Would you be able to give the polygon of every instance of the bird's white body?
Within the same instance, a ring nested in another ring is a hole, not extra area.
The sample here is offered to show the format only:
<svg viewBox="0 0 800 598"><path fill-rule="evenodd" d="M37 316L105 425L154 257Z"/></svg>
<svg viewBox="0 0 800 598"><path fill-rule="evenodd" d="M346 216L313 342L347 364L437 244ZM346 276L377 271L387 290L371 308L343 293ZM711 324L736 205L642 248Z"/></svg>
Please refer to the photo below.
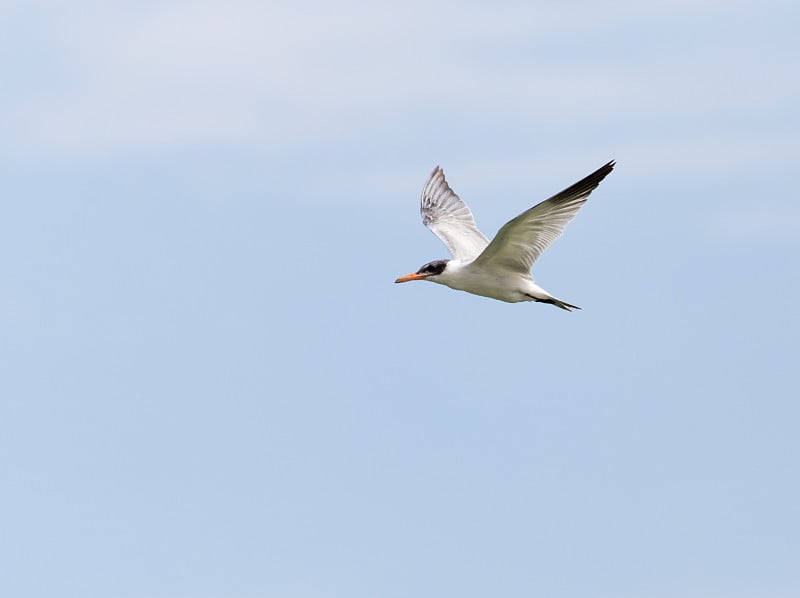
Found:
<svg viewBox="0 0 800 598"><path fill-rule="evenodd" d="M559 193L527 210L504 225L491 242L480 232L468 207L448 185L440 167L435 168L423 189L420 209L423 222L449 249L454 259L430 262L415 272L399 278L394 282L400 283L415 280L428 280L454 289L511 303L530 301L549 303L568 311L579 308L556 298L534 283L530 272L533 265L550 244L563 233L564 228L575 216L590 194L613 169L615 163L611 161L583 179Z"/></svg>
<svg viewBox="0 0 800 598"><path fill-rule="evenodd" d="M527 301L544 301L555 298L535 284L531 276L505 270L488 268L477 266L472 262L464 263L456 259L448 260L445 270L440 275L428 278L432 282L439 283L454 289L511 303Z"/></svg>

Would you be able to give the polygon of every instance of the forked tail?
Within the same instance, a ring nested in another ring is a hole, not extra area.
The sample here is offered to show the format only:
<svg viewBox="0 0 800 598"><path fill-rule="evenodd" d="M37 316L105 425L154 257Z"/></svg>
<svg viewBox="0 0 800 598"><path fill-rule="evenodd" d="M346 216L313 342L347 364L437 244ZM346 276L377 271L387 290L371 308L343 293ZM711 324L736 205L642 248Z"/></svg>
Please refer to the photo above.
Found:
<svg viewBox="0 0 800 598"><path fill-rule="evenodd" d="M525 295L535 302L548 303L567 311L580 310L580 307L565 302L555 297L537 285L531 283L529 287L525 292Z"/></svg>
<svg viewBox="0 0 800 598"><path fill-rule="evenodd" d="M570 304L553 297L546 299L535 299L535 301L540 302L551 304L556 306L567 311L580 310L581 308L577 306Z"/></svg>

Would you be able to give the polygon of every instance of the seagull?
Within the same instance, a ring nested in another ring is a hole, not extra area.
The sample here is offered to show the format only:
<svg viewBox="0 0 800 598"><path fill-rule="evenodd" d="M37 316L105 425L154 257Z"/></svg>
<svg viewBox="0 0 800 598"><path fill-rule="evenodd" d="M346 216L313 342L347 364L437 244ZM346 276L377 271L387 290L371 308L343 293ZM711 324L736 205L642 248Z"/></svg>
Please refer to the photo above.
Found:
<svg viewBox="0 0 800 598"><path fill-rule="evenodd" d="M548 303L568 311L581 308L556 298L537 285L531 275L532 266L553 241L561 235L565 227L575 216L590 194L613 169L616 163L612 160L591 174L557 194L525 211L505 224L491 242L478 229L470 209L449 186L440 167L434 169L422 191L420 211L423 223L444 243L454 258L431 261L414 272L396 279L395 283L424 280L442 284L454 289L511 303L529 301Z"/></svg>

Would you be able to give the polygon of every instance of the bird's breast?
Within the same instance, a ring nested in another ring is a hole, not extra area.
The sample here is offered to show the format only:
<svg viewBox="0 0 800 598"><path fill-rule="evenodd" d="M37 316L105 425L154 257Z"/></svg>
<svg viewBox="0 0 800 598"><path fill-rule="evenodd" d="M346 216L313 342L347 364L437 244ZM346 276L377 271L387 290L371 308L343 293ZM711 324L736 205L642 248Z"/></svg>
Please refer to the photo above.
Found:
<svg viewBox="0 0 800 598"><path fill-rule="evenodd" d="M507 302L529 301L530 297L524 292L530 282L528 278L512 272L480 269L467 266L444 278L441 282L451 288Z"/></svg>

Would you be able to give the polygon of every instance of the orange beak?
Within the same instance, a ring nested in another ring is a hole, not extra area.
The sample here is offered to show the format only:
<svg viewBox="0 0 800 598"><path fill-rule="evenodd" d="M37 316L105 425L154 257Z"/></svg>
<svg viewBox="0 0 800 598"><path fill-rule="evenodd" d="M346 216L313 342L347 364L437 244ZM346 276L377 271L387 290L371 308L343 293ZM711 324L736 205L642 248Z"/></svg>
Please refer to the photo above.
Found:
<svg viewBox="0 0 800 598"><path fill-rule="evenodd" d="M410 273L395 280L395 283L402 283L417 280L423 280L428 277L428 275L416 273Z"/></svg>

